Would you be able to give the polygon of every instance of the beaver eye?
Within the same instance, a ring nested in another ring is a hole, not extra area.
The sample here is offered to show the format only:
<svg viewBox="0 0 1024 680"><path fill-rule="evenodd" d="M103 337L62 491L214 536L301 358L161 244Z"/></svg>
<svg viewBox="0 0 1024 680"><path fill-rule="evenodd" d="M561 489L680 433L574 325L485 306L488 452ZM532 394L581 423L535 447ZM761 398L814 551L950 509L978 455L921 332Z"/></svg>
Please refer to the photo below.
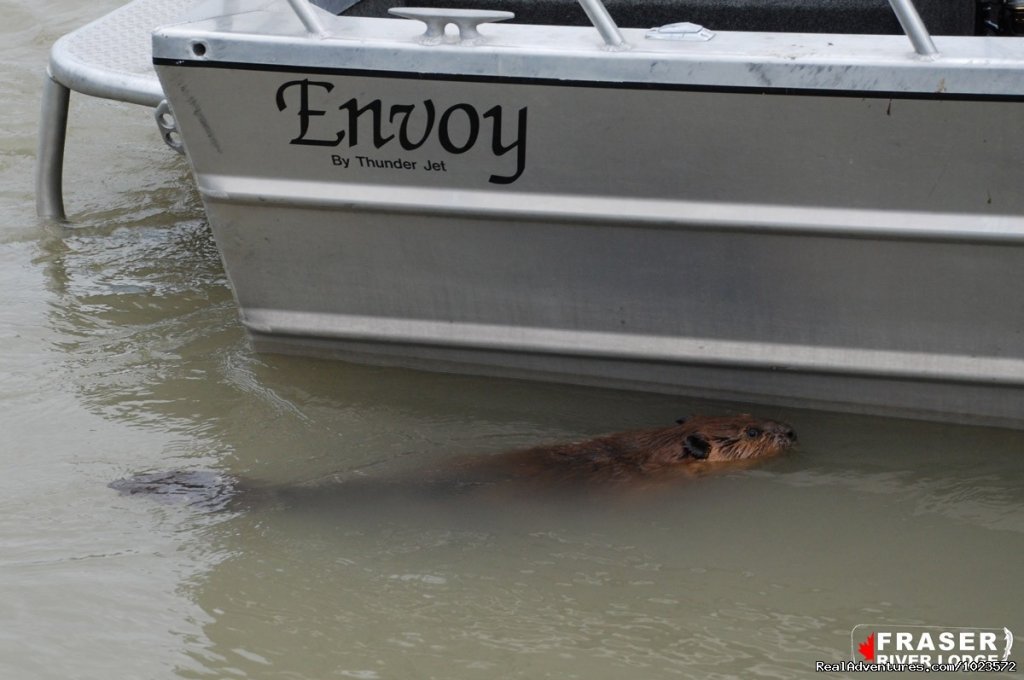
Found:
<svg viewBox="0 0 1024 680"><path fill-rule="evenodd" d="M750 427L745 432L746 436L750 438L755 438L761 435L761 430L754 427Z"/></svg>

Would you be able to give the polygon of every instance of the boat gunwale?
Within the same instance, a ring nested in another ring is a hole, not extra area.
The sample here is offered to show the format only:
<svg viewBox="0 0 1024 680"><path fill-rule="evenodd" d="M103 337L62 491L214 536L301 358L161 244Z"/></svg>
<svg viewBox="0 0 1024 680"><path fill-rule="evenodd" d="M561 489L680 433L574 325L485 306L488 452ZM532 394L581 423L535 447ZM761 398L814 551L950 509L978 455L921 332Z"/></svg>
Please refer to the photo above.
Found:
<svg viewBox="0 0 1024 680"><path fill-rule="evenodd" d="M335 16L322 11L326 35L311 38L283 0L279 0L258 11L197 18L157 29L152 36L154 64L383 77L418 77L434 79L592 87L673 89L902 98L1024 100L1024 40L1010 37L966 36L934 36L940 54L926 57L914 53L901 35L720 32L709 42L646 40L642 29L622 29L630 47L618 50L602 44L591 27L520 24L486 24L481 39L468 44L448 35L441 44L425 44L419 22L402 19Z"/></svg>
<svg viewBox="0 0 1024 680"><path fill-rule="evenodd" d="M941 101L965 101L1024 102L1024 94L1000 94L944 91L917 91L811 88L759 85L724 85L644 81L569 79L535 76L519 76L496 74L481 74L336 67L292 64L210 60L187 60L163 57L153 57L154 66L219 69L372 78L429 80L447 82L548 86L574 88L584 88L762 95Z"/></svg>

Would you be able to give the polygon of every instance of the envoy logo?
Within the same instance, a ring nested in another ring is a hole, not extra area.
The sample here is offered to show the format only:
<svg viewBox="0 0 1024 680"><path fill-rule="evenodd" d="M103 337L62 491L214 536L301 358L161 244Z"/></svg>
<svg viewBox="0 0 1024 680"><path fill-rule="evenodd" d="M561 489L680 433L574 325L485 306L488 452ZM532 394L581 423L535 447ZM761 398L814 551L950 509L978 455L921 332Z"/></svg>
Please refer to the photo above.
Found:
<svg viewBox="0 0 1024 680"><path fill-rule="evenodd" d="M854 661L869 664L918 664L926 666L983 662L1008 662L1013 644L1013 634L1009 629L956 627L873 625L862 624L854 627L851 634L851 649Z"/></svg>

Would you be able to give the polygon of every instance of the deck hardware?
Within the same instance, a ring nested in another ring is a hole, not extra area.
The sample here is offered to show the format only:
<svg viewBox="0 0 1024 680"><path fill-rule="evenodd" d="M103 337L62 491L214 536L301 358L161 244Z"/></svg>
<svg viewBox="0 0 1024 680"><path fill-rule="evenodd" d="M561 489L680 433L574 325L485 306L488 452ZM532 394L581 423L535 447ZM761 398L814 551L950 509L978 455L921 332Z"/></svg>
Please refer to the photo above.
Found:
<svg viewBox="0 0 1024 680"><path fill-rule="evenodd" d="M505 11L406 7L404 8L392 8L388 10L390 14L403 18L421 21L426 25L426 31L421 37L421 43L428 45L439 44L443 41L446 27L451 24L455 25L459 32L459 44L466 44L470 45L478 43L482 38L477 27L483 23L509 20L515 17L514 13Z"/></svg>
<svg viewBox="0 0 1024 680"><path fill-rule="evenodd" d="M688 22L680 22L653 28L648 31L645 35L646 39L663 40L691 41L698 42L708 41L715 37L715 33L707 29L700 25Z"/></svg>
<svg viewBox="0 0 1024 680"><path fill-rule="evenodd" d="M154 112L154 116L162 137L166 145L180 154L184 155L185 151L183 143L181 139L176 120L166 100L162 100Z"/></svg>

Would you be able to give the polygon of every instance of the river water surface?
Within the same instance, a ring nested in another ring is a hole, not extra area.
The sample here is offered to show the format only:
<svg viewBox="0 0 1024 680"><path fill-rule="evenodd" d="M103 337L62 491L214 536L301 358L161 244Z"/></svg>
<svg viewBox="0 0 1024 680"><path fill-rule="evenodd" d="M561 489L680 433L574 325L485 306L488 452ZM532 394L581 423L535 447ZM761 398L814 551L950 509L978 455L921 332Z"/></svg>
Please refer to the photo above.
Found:
<svg viewBox="0 0 1024 680"><path fill-rule="evenodd" d="M852 627L861 623L1007 627L1024 637L1024 433L758 407L755 413L792 422L803 442L798 452L751 470L697 480L658 496L501 499L392 494L376 499L293 494L287 502L241 504L221 511L116 494L107 483L134 473L171 469L213 470L273 485L343 475L404 473L465 456L666 423L688 413L725 413L745 407L624 392L410 372L253 354L247 342L185 162L162 146L148 110L74 97L65 184L72 227L42 224L34 216L32 178L39 93L48 46L61 34L116 6L112 1L10 0L4 5L0 70L0 679L328 678L584 678L793 678L813 675L814 662L850 659Z"/></svg>

